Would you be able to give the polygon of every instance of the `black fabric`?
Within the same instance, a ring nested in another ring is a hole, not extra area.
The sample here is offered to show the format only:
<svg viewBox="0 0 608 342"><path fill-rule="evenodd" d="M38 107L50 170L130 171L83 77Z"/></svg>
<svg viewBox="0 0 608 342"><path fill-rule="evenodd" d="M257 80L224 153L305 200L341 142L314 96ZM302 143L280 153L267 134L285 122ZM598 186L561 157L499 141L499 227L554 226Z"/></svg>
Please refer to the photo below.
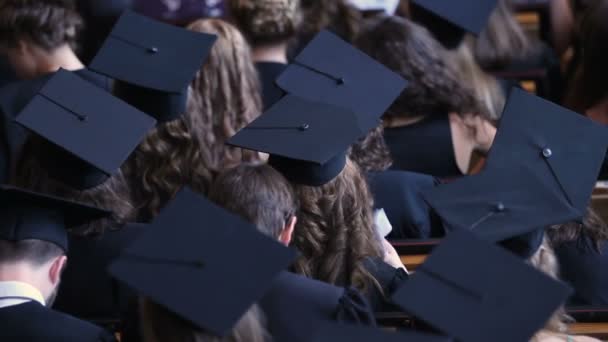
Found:
<svg viewBox="0 0 608 342"><path fill-rule="evenodd" d="M392 168L396 170L403 170L427 174L440 178L455 178L463 175L457 166L448 114L444 115L430 115L420 121L410 125L392 128L385 128L384 133L385 140L390 150L394 162Z"/></svg>
<svg viewBox="0 0 608 342"><path fill-rule="evenodd" d="M2 308L0 308L0 341L7 342L99 342L116 341L114 337L106 331L101 328L89 323L47 308L36 302L31 301L24 304Z"/></svg>
<svg viewBox="0 0 608 342"><path fill-rule="evenodd" d="M275 82L278 77L286 68L287 64L272 62L258 62L255 64L262 86L262 94L264 109L265 110L269 108L281 98L285 95L285 92L277 86Z"/></svg>
<svg viewBox="0 0 608 342"><path fill-rule="evenodd" d="M105 232L102 236L89 238L76 236L70 236L67 268L62 276L62 281L54 307L55 309L83 319L106 320L119 320L127 310L128 302L135 297L134 293L117 281L113 279L107 274L106 270L111 261L119 256L123 249L127 247L143 230L143 226L130 225L120 230Z"/></svg>
<svg viewBox="0 0 608 342"><path fill-rule="evenodd" d="M569 305L580 306L603 306L608 305L608 243L603 243L599 252L595 250L594 245L591 239L585 235L581 235L577 240L567 242L555 248L555 250L560 266L560 277L571 285L575 291L569 300Z"/></svg>
<svg viewBox="0 0 608 342"><path fill-rule="evenodd" d="M406 282L409 277L407 273L402 268L395 268L378 258L369 258L365 260L365 267L378 282L382 288L381 291L376 286L372 285L368 291L367 297L375 313L376 312L386 312L401 311L390 299L395 292Z"/></svg>
<svg viewBox="0 0 608 342"><path fill-rule="evenodd" d="M0 149L0 160L4 158L4 161L0 161L0 182L7 183L10 178L18 160L22 149L30 133L24 128L13 121L19 113L41 88L50 75L46 75L34 80L21 81L11 83L0 89ZM107 91L111 91L111 79L96 73L87 69L83 69L73 72L77 75L89 82ZM27 83L29 86L22 86Z"/></svg>
<svg viewBox="0 0 608 342"><path fill-rule="evenodd" d="M375 325L374 315L369 305L363 297L355 290L341 288L285 271L277 277L264 297L259 303L266 315L269 331L275 341L310 341L317 325L324 321L338 321L344 323L366 325Z"/></svg>
<svg viewBox="0 0 608 342"><path fill-rule="evenodd" d="M437 229L437 225L441 226L440 222L434 222L430 207L424 201L420 194L425 191L439 184L438 180L431 176L411 172L390 170L382 172L373 172L367 175L374 201L375 209L383 208L393 229L387 238L392 239L427 239L436 236L437 232L442 232L442 228Z"/></svg>

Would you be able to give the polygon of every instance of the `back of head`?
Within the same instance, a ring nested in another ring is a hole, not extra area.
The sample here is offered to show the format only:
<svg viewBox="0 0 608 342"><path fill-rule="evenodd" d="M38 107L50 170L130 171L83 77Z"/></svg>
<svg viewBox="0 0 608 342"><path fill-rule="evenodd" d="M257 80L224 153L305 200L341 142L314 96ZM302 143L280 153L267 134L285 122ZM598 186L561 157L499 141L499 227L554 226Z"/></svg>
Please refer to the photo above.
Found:
<svg viewBox="0 0 608 342"><path fill-rule="evenodd" d="M46 50L51 51L66 44L75 47L78 32L83 26L82 20L75 9L74 2L70 0L2 0L0 4L0 43L8 47L14 47L21 40L30 42Z"/></svg>
<svg viewBox="0 0 608 342"><path fill-rule="evenodd" d="M38 267L56 258L65 254L65 252L57 245L46 241L31 239L15 241L0 240L0 265L11 265L15 264L26 263L34 267Z"/></svg>
<svg viewBox="0 0 608 342"><path fill-rule="evenodd" d="M301 0L301 6L303 13L303 18L298 45L303 46L319 32L324 29L329 29L343 39L349 42L353 42L358 35L362 19L361 13L347 2L347 0L335 0L331 1L321 0Z"/></svg>
<svg viewBox="0 0 608 342"><path fill-rule="evenodd" d="M373 199L369 191L367 183L359 168L348 159L345 169L334 180L320 187L314 187L299 185L295 186L295 192L300 204L297 223L294 233L293 243L303 255L295 264L296 272L313 278L333 284L352 286L364 291L368 290L369 286L375 284L375 280L364 267L363 262L370 257L378 257L382 254L373 229L372 215Z"/></svg>
<svg viewBox="0 0 608 342"><path fill-rule="evenodd" d="M145 298L140 301L141 322L144 340L151 342L243 342L247 341L252 342L264 342L269 340L265 327L265 318L263 312L255 305L248 310L228 335L222 338L213 335L202 331L189 322L181 318L159 305Z"/></svg>
<svg viewBox="0 0 608 342"><path fill-rule="evenodd" d="M218 35L217 39L204 66L200 69L190 87L186 122L194 140L198 143L204 166L215 172L237 165L242 161L255 161L259 159L259 154L226 146L225 141L260 115L262 108L259 79L255 67L251 58L250 49L244 37L235 27L224 21L217 19L203 19L194 22L187 27L193 31Z"/></svg>
<svg viewBox="0 0 608 342"><path fill-rule="evenodd" d="M475 41L474 50L476 59L480 66L487 70L494 70L506 68L514 61L518 59L522 59L530 55L533 51L533 46L521 25L517 21L513 12L510 0L499 0L497 6L490 17L488 24Z"/></svg>
<svg viewBox="0 0 608 342"><path fill-rule="evenodd" d="M359 166L362 172L366 173L371 172L378 172L387 170L392 164L392 158L390 152L383 135L384 131L383 125L380 124L363 138L351 147L349 154L350 159Z"/></svg>
<svg viewBox="0 0 608 342"><path fill-rule="evenodd" d="M286 42L295 36L300 24L301 16L299 0L229 0L230 12L234 19L236 24L253 46L260 46L277 44Z"/></svg>
<svg viewBox="0 0 608 342"><path fill-rule="evenodd" d="M395 17L382 17L369 20L364 26L356 42L357 47L378 61L411 82L385 114L385 118L396 117L416 117L435 114L445 114L452 112L461 114L468 113L479 113L478 105L471 91L460 81L458 71L449 54L431 35L426 29L406 19Z"/></svg>

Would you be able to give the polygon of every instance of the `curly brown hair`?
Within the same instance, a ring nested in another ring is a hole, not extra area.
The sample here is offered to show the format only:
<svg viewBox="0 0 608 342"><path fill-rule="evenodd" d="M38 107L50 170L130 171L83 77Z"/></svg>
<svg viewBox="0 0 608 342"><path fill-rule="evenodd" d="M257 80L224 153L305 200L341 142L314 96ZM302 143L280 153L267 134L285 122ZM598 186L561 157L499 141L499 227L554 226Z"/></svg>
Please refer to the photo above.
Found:
<svg viewBox="0 0 608 342"><path fill-rule="evenodd" d="M362 14L345 0L334 0L330 1L324 0L301 0L301 6L303 14L303 18L296 44L301 47L308 43L317 33L324 29L328 29L336 34L348 42L354 42L359 32L362 21Z"/></svg>
<svg viewBox="0 0 608 342"><path fill-rule="evenodd" d="M384 138L384 128L382 124L380 124L373 130L351 147L349 154L350 159L358 165L362 171L366 173L371 172L377 172L384 171L390 168L393 162L389 149Z"/></svg>
<svg viewBox="0 0 608 342"><path fill-rule="evenodd" d="M148 135L128 161L124 168L133 189L133 200L139 212L139 220L149 221L157 215L167 202L171 200L180 189L186 185L203 194L207 193L215 176L224 169L233 167L244 161L256 162L260 159L258 153L225 146L226 140L257 117L260 113L262 107L257 74L250 57L249 47L241 34L231 25L221 20L213 19L197 20L188 27L192 30L218 35L218 40L214 45L206 62L198 72L189 89L187 112L184 116L172 121L161 124Z"/></svg>
<svg viewBox="0 0 608 342"><path fill-rule="evenodd" d="M298 219L294 233L293 243L303 255L295 264L296 272L328 283L354 287L365 292L369 290L371 285L378 286L377 280L365 269L364 263L365 259L382 257L381 247L376 238L373 230L372 213L373 201L366 181L356 164L348 160L343 172L329 183L320 187L296 185L295 192L300 204Z"/></svg>
<svg viewBox="0 0 608 342"><path fill-rule="evenodd" d="M230 12L237 26L249 40L252 45L259 45L272 44L284 42L294 37L299 28L301 21L300 0L229 0Z"/></svg>
<svg viewBox="0 0 608 342"><path fill-rule="evenodd" d="M53 50L65 44L75 48L78 34L83 26L83 21L77 12L73 1L67 0L1 0L0 5L0 43L8 47L15 47L19 40L28 40L48 51Z"/></svg>
<svg viewBox="0 0 608 342"><path fill-rule="evenodd" d="M406 19L392 16L388 17L371 18L364 26L356 42L359 48L381 63L410 81L409 85L401 94L385 114L385 118L398 117L418 117L431 114L446 114L451 112L460 114L471 113L485 115L485 111L478 104L473 92L462 84L456 67L445 48L433 38L426 29Z"/></svg>
<svg viewBox="0 0 608 342"><path fill-rule="evenodd" d="M49 143L37 136L32 136L27 141L22 150L21 157L16 166L16 174L12 181L14 185L34 191L53 195L111 211L112 216L92 222L85 227L78 227L74 232L80 235L98 235L107 230L113 230L121 228L125 223L134 221L136 217L136 212L131 202L131 194L126 179L120 170L102 183L92 188L84 190L78 190L52 178L46 171L39 158L40 151L45 151L44 145Z"/></svg>
<svg viewBox="0 0 608 342"><path fill-rule="evenodd" d="M582 222L570 222L553 226L547 232L553 247L557 248L564 243L578 239L582 234L590 238L594 242L594 246L598 254L601 250L602 244L608 241L608 226L600 216L589 206Z"/></svg>

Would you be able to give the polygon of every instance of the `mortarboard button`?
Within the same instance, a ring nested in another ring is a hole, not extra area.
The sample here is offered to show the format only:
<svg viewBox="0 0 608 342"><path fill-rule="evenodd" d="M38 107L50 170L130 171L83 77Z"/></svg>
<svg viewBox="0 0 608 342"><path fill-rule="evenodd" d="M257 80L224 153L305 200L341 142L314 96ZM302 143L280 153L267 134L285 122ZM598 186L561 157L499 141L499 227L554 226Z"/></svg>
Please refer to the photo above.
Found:
<svg viewBox="0 0 608 342"><path fill-rule="evenodd" d="M552 155L552 150L549 148L544 148L542 151L542 153L543 157L548 158L550 158Z"/></svg>
<svg viewBox="0 0 608 342"><path fill-rule="evenodd" d="M148 52L151 54L155 54L159 52L158 48L154 47L150 47L149 49L148 47Z"/></svg>
<svg viewBox="0 0 608 342"><path fill-rule="evenodd" d="M504 203L500 202L495 206L495 211L500 212L506 211L504 210L506 209Z"/></svg>

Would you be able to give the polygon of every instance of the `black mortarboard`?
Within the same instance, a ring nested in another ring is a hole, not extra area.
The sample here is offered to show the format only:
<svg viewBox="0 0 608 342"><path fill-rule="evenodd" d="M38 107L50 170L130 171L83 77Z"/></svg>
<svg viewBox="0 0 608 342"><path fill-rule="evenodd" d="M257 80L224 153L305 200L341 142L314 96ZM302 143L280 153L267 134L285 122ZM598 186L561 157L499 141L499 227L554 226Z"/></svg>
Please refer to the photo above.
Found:
<svg viewBox="0 0 608 342"><path fill-rule="evenodd" d="M509 168L486 171L476 175L465 177L450 183L441 185L423 193L423 197L441 218L447 231L471 230L484 240L505 243L504 247L525 258L530 257L541 245L545 228L551 225L563 223L580 218L582 214L561 197L559 190L545 183L526 167L513 166Z"/></svg>
<svg viewBox="0 0 608 342"><path fill-rule="evenodd" d="M52 242L67 252L68 246L68 237L67 229L78 227L90 221L110 215L110 212L83 204L6 185L0 185L0 240L17 241L32 239Z"/></svg>
<svg viewBox="0 0 608 342"><path fill-rule="evenodd" d="M15 121L50 142L37 156L51 176L77 189L87 189L102 183L118 169L155 123L153 119L109 94L100 88L65 70L59 70L50 78L19 114Z"/></svg>
<svg viewBox="0 0 608 342"><path fill-rule="evenodd" d="M312 186L320 186L327 183L340 174L346 164L346 153L350 145L367 132L361 129L355 114L349 110L331 105L309 101L293 95L287 95L254 121L228 140L228 144L234 146L270 154L269 164L285 175L291 182Z"/></svg>
<svg viewBox="0 0 608 342"><path fill-rule="evenodd" d="M582 213L586 211L594 187L608 146L608 129L580 115L514 87L511 92L503 113L494 142L490 150L485 170L502 169L514 163L521 163L533 170L537 178L542 179L560 191L565 200Z"/></svg>
<svg viewBox="0 0 608 342"><path fill-rule="evenodd" d="M111 274L151 300L204 330L223 337L250 307L263 296L276 276L293 262L297 253L258 232L255 227L187 189L181 191L171 203L166 207L150 226L109 268Z"/></svg>
<svg viewBox="0 0 608 342"><path fill-rule="evenodd" d="M457 1L435 0L411 0L410 11L412 19L426 27L446 48L451 49L458 47L462 41L466 32L476 35L480 34L486 26L490 16L495 8L498 0L461 0Z"/></svg>
<svg viewBox="0 0 608 342"><path fill-rule="evenodd" d="M407 81L397 74L338 37L328 31L322 31L311 41L278 78L276 82L286 92L312 101L326 103L350 109L357 115L364 129L371 129L378 125L382 116L407 85Z"/></svg>
<svg viewBox="0 0 608 342"><path fill-rule="evenodd" d="M116 94L139 109L155 117L159 122L170 121L185 112L188 86L208 55L216 39L215 35L195 32L156 21L127 10L121 16L103 45L89 66L91 69L116 79L115 90Z"/></svg>
<svg viewBox="0 0 608 342"><path fill-rule="evenodd" d="M411 277L395 293L392 298L394 302L409 313L459 341L471 342L502 341L528 341L536 332L544 327L549 318L568 296L571 290L567 285L551 278L527 264L522 260L498 247L480 240L467 231L460 231L448 235ZM441 303L440 307L431 303Z"/></svg>
<svg viewBox="0 0 608 342"><path fill-rule="evenodd" d="M316 330L316 336L311 342L334 342L338 341L359 342L368 342L372 341L385 342L448 342L453 340L447 337L420 333L420 332L401 330L398 332L391 332L379 328L356 325L329 323L321 323Z"/></svg>

